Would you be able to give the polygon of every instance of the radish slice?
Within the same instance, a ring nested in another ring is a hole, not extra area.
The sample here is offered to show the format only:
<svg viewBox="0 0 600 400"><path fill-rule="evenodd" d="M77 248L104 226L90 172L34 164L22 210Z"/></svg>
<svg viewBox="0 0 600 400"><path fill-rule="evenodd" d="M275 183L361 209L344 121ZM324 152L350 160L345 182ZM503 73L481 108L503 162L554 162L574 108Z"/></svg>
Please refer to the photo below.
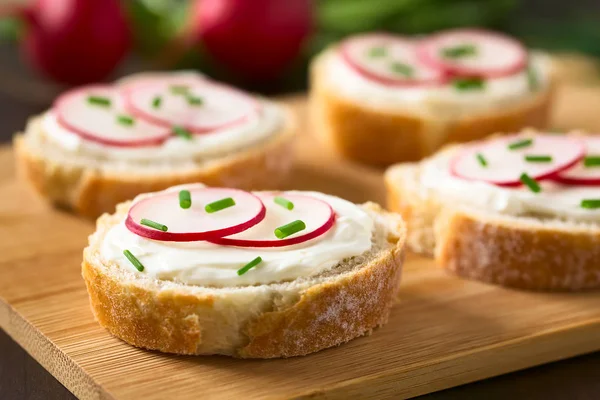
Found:
<svg viewBox="0 0 600 400"><path fill-rule="evenodd" d="M580 139L584 141L586 149L586 155L584 159L573 167L558 174L554 179L559 182L572 185L582 185L593 186L600 185L600 167L592 158L596 160L600 159L600 137L583 137Z"/></svg>
<svg viewBox="0 0 600 400"><path fill-rule="evenodd" d="M514 74L524 69L527 62L527 51L521 43L507 36L489 31L468 29L458 29L440 33L424 39L418 47L417 52L420 59L431 67L444 70L454 75L482 77L500 77Z"/></svg>
<svg viewBox="0 0 600 400"><path fill-rule="evenodd" d="M131 147L159 145L171 135L171 130L134 118L123 110L122 99L117 88L109 86L87 86L64 93L56 101L54 107L58 123L66 129L88 140L110 146Z"/></svg>
<svg viewBox="0 0 600 400"><path fill-rule="evenodd" d="M420 62L417 56L415 41L387 34L368 34L346 40L340 46L341 55L347 64L364 77L384 84L404 86L430 84L442 84L446 79L446 74L438 68L432 68Z"/></svg>
<svg viewBox="0 0 600 400"><path fill-rule="evenodd" d="M450 170L452 174L465 180L481 181L503 186L512 186L521 185L520 176L525 173L534 179L542 179L550 177L573 166L581 160L585 152L585 147L582 141L572 138L541 135L531 136L520 135L496 139L482 144L477 144L469 146L450 162ZM543 156L550 157L551 161L547 162L532 162L526 160L526 156L530 158ZM508 147L527 140L532 140L530 145L511 149Z"/></svg>
<svg viewBox="0 0 600 400"><path fill-rule="evenodd" d="M130 209L125 222L126 227L133 233L146 238L163 241L186 242L212 239L241 232L250 228L264 219L266 210L260 199L251 193L236 189L214 188L198 188L190 190L192 206L186 209L180 207L178 191L172 191L145 198L134 204ZM235 205L209 214L204 208L208 204L229 197L234 200ZM167 232L141 224L143 218L167 226Z"/></svg>
<svg viewBox="0 0 600 400"><path fill-rule="evenodd" d="M259 105L252 97L229 87L206 81L198 80L183 79L179 80L158 81L148 84L130 85L125 90L125 95L127 106L131 113L150 122L166 127L181 126L194 133L205 133L243 123L259 112ZM155 105L155 99L160 99L160 105Z"/></svg>
<svg viewBox="0 0 600 400"><path fill-rule="evenodd" d="M267 215L262 222L243 232L230 236L209 240L213 243L223 245L243 247L282 247L302 243L320 236L329 231L335 222L335 214L330 205L323 201L306 195L287 193L256 193L267 207ZM276 237L274 231L279 227L297 220L301 220L306 225L305 229L281 240ZM293 203L294 207L290 210L274 202L276 196L283 197Z"/></svg>

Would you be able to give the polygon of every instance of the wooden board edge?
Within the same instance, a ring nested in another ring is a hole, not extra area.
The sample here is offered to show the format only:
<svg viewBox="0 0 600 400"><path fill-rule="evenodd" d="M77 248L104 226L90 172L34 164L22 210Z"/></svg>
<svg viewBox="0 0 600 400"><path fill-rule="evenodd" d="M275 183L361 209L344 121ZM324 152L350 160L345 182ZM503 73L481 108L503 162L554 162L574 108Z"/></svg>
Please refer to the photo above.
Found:
<svg viewBox="0 0 600 400"><path fill-rule="evenodd" d="M61 351L50 339L45 336L26 319L22 316L0 296L0 326L10 337L72 393L78 398L84 400L115 400L113 396L106 392L103 388L96 384L90 376L72 359Z"/></svg>
<svg viewBox="0 0 600 400"><path fill-rule="evenodd" d="M363 377L343 382L329 388L307 392L294 397L294 399L324 399L371 398L375 399L390 398L410 398L533 367L589 353L600 350L600 319L548 330L529 336L500 342L495 344L458 353L441 360L392 369L384 374ZM493 359L493 362L486 362L485 359Z"/></svg>

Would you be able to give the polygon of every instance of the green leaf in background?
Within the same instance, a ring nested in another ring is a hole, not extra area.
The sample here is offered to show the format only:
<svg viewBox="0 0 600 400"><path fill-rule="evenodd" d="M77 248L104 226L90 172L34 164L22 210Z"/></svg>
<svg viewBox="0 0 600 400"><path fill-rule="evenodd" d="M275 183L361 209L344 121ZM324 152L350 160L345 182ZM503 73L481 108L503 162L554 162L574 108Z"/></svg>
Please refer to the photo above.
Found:
<svg viewBox="0 0 600 400"><path fill-rule="evenodd" d="M190 2L187 0L131 0L123 2L127 11L133 28L134 36L136 43L136 48L142 55L151 57L161 51L180 31L183 28Z"/></svg>
<svg viewBox="0 0 600 400"><path fill-rule="evenodd" d="M10 17L6 17L4 18L0 18L0 41L7 42L16 42L20 37L22 33L23 29L23 23L16 18Z"/></svg>

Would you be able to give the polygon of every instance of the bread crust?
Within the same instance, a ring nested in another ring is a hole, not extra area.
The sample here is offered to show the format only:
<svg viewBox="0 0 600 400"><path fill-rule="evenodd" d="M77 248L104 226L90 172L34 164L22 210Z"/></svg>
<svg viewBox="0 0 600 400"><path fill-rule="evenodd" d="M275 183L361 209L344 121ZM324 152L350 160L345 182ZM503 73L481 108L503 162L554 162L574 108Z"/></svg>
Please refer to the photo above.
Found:
<svg viewBox="0 0 600 400"><path fill-rule="evenodd" d="M536 290L558 290L573 291L600 287L600 229L576 229L559 225L547 225L532 219L524 222L522 218L501 216L487 217L483 215L459 210L447 210L438 217L436 223L436 261L443 267L461 277L523 289Z"/></svg>
<svg viewBox="0 0 600 400"><path fill-rule="evenodd" d="M461 118L457 120L444 122L435 120L435 116L422 116L408 110L393 110L369 107L337 94L335 89L328 83L324 66L327 58L333 50L329 50L314 60L311 66L311 83L309 97L312 123L316 132L322 140L344 157L373 165L389 165L396 162L416 161L432 153L446 143L476 140L496 132L514 132L526 127L544 128L548 122L554 87L552 81L548 88L507 107L499 107L491 111Z"/></svg>
<svg viewBox="0 0 600 400"><path fill-rule="evenodd" d="M388 237L388 241L395 244L360 267L327 280L301 287L291 300L283 301L279 298L284 295L279 288L267 295L267 300L254 296L255 302L244 302L242 311L233 305L232 296L237 294L252 295L258 288L253 286L228 289L229 292L195 290L193 286L171 283L167 289L161 283L147 278L125 279L114 272L115 266L102 264L98 256L98 247L105 231L119 220L111 216L105 215L99 219L97 232L90 237L90 246L85 249L82 272L89 293L91 306L97 321L113 335L134 346L165 352L183 354L220 354L243 358L272 358L304 355L341 344L371 331L386 322L399 286L402 262L404 258L405 227L399 217L397 231ZM384 213L378 206L369 203L368 208Z"/></svg>
<svg viewBox="0 0 600 400"><path fill-rule="evenodd" d="M95 218L105 212L113 211L117 204L132 198L141 193L157 191L179 184L201 182L211 186L222 186L246 189L273 189L281 185L288 175L293 160L292 153L292 145L295 128L295 123L291 118L282 130L266 142L193 168L187 168L183 171L171 169L160 172L145 173L141 171L130 171L126 174L122 171L112 171L72 164L67 160L59 162L45 157L43 151L35 151L28 146L24 134L15 135L14 142L18 174L24 180L30 183L36 191L56 205L70 209L85 217Z"/></svg>

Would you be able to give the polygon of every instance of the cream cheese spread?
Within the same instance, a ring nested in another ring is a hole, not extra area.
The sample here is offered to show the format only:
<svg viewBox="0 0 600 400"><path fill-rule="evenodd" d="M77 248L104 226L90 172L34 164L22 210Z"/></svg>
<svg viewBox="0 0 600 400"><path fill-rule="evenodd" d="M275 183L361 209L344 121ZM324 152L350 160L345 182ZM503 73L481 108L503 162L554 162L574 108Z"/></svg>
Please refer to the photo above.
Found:
<svg viewBox="0 0 600 400"><path fill-rule="evenodd" d="M144 272L134 272L162 280L168 280L193 285L228 287L263 284L293 280L300 277L313 276L327 271L345 259L359 255L371 249L374 226L374 221L362 208L350 202L333 196L312 192L287 192L305 194L327 202L336 213L336 221L333 227L324 235L300 244L277 248L247 248L216 245L204 241L192 242L169 242L157 241L141 237L128 230L123 221L110 228L103 239L99 256L106 262L113 262L124 268L131 269L131 264L122 253L126 249L130 250L144 266ZM237 276L237 270L259 255L263 260L259 265L241 276ZM181 190L180 186L168 190Z"/></svg>
<svg viewBox="0 0 600 400"><path fill-rule="evenodd" d="M354 69L344 60L339 51L329 51L324 57L326 79L329 84L333 86L338 94L356 102L369 106L391 110L405 110L424 115L430 115L440 118L454 119L461 115L483 112L521 100L532 94L529 85L528 75L526 70L510 76L485 79L485 87L481 90L461 91L449 84L441 85L397 86L387 85L365 77ZM530 57L530 65L537 78L539 90L543 90L549 83L551 71L551 63L547 56L539 52L531 52Z"/></svg>
<svg viewBox="0 0 600 400"><path fill-rule="evenodd" d="M503 187L480 181L471 181L462 179L452 175L449 168L450 162L456 153L452 148L424 161L420 177L422 190L435 192L437 197L441 197L445 202L475 207L482 210L517 216L532 214L583 222L600 222L600 209L587 209L580 206L582 200L600 198L600 187L566 185L546 180L539 181L542 191L538 193L534 193L525 186L515 187Z"/></svg>

